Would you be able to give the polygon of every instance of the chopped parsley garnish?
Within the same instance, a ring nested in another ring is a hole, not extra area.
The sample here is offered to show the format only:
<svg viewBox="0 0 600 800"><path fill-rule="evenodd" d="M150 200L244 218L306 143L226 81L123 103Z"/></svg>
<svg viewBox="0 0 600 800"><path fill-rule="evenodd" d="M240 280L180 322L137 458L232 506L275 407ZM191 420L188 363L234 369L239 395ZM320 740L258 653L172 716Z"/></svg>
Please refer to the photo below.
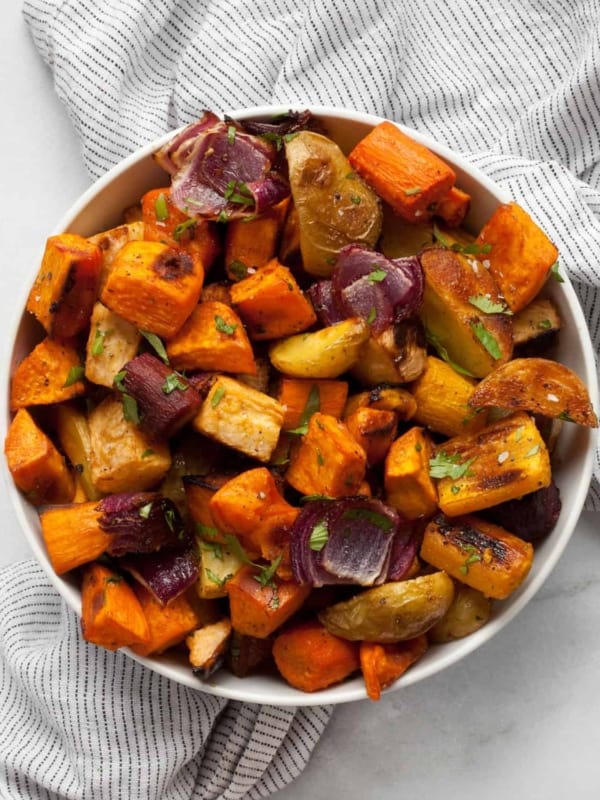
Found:
<svg viewBox="0 0 600 800"><path fill-rule="evenodd" d="M470 296L468 299L470 304L487 314L502 313L508 315L512 315L512 311L508 309L505 303L497 302L493 301L489 296L483 295L478 295L476 296Z"/></svg>
<svg viewBox="0 0 600 800"><path fill-rule="evenodd" d="M224 223L228 222L229 218L229 214L224 210L223 210L221 211L220 211L217 217L217 222Z"/></svg>
<svg viewBox="0 0 600 800"><path fill-rule="evenodd" d="M241 280L247 277L248 273L248 268L242 261L238 260L233 260L229 265L228 270L237 280Z"/></svg>
<svg viewBox="0 0 600 800"><path fill-rule="evenodd" d="M333 497L328 495L320 494L313 494L305 495L300 498L301 503L325 500L330 501L336 499Z"/></svg>
<svg viewBox="0 0 600 800"><path fill-rule="evenodd" d="M462 549L468 554L467 557L459 569L464 576L468 574L470 565L481 561L482 559L481 555L477 552L476 548L472 545L461 545Z"/></svg>
<svg viewBox="0 0 600 800"><path fill-rule="evenodd" d="M375 320L377 316L377 312L375 308L376 307L371 307L367 319L367 324L372 325Z"/></svg>
<svg viewBox="0 0 600 800"><path fill-rule="evenodd" d="M563 283L565 282L563 277L560 273L559 268L559 263L557 260L550 268L550 273L553 277L558 283Z"/></svg>
<svg viewBox="0 0 600 800"><path fill-rule="evenodd" d="M351 195L350 198L351 202L356 205L359 205L361 202L361 197L356 195Z"/></svg>
<svg viewBox="0 0 600 800"><path fill-rule="evenodd" d="M152 448L148 448L141 454L141 458L144 459L149 457L155 454L155 452Z"/></svg>
<svg viewBox="0 0 600 800"><path fill-rule="evenodd" d="M168 527L173 534L175 531L175 512L173 508L168 508L164 510L164 517Z"/></svg>
<svg viewBox="0 0 600 800"><path fill-rule="evenodd" d="M221 544L217 542L213 542L201 541L201 547L202 549L209 552L213 555L215 559L222 561L224 558L223 553L223 549Z"/></svg>
<svg viewBox="0 0 600 800"><path fill-rule="evenodd" d="M201 523L197 523L196 528L199 534L203 536L207 536L212 539L219 535L218 529L214 527L207 526Z"/></svg>
<svg viewBox="0 0 600 800"><path fill-rule="evenodd" d="M120 584L123 580L122 576L121 576L114 575L109 577L105 578L105 584Z"/></svg>
<svg viewBox="0 0 600 800"><path fill-rule="evenodd" d="M162 222L169 218L169 212L167 200L166 196L162 191L157 197L155 201L155 215L157 220Z"/></svg>
<svg viewBox="0 0 600 800"><path fill-rule="evenodd" d="M425 329L426 340L436 351L440 358L452 367L457 373L470 377L475 377L469 371L459 365L451 359L445 347L438 338L432 332L427 329Z"/></svg>
<svg viewBox="0 0 600 800"><path fill-rule="evenodd" d="M211 404L212 408L216 408L219 404L225 395L226 391L224 387L220 386L215 390L213 397L211 399Z"/></svg>
<svg viewBox="0 0 600 800"><path fill-rule="evenodd" d="M176 390L186 391L190 385L182 381L181 377L178 373L174 372L166 376L165 381L161 388L163 393L167 395Z"/></svg>
<svg viewBox="0 0 600 800"><path fill-rule="evenodd" d="M318 448L316 452L317 464L322 467L325 463L325 459L323 455L319 449Z"/></svg>
<svg viewBox="0 0 600 800"><path fill-rule="evenodd" d="M139 412L137 402L135 398L123 391L122 396L123 415L125 420L139 426L140 417L139 419Z"/></svg>
<svg viewBox="0 0 600 800"><path fill-rule="evenodd" d="M173 229L173 238L179 242L184 233L195 226L198 220L190 218L179 224Z"/></svg>
<svg viewBox="0 0 600 800"><path fill-rule="evenodd" d="M85 371L83 365L78 365L70 368L67 375L63 388L69 387L80 381L84 377Z"/></svg>
<svg viewBox="0 0 600 800"><path fill-rule="evenodd" d="M539 452L540 448L540 444L536 444L525 453L525 457L527 458L531 457L535 455Z"/></svg>
<svg viewBox="0 0 600 800"><path fill-rule="evenodd" d="M551 320L547 319L543 319L545 320L540 320L538 323L538 328L542 329L543 330L547 330L552 328L552 324Z"/></svg>
<svg viewBox="0 0 600 800"><path fill-rule="evenodd" d="M223 317L219 315L214 315L215 326L216 330L227 335L233 335L238 326L234 324L227 323Z"/></svg>
<svg viewBox="0 0 600 800"><path fill-rule="evenodd" d="M106 336L112 332L111 330L103 330L97 327L96 329L93 342L91 348L91 353L94 357L102 354L104 350L104 340Z"/></svg>
<svg viewBox="0 0 600 800"><path fill-rule="evenodd" d="M232 574L227 574L222 578L217 575L211 570L209 568L205 568L205 573L211 582L215 583L218 587L223 587L227 581L233 577Z"/></svg>
<svg viewBox="0 0 600 800"><path fill-rule="evenodd" d="M414 187L407 189L403 193L407 196L414 196L419 194L423 191L421 187Z"/></svg>
<svg viewBox="0 0 600 800"><path fill-rule="evenodd" d="M260 583L261 587L274 586L274 577L282 559L281 553L268 567L261 567L259 573L253 577Z"/></svg>
<svg viewBox="0 0 600 800"><path fill-rule="evenodd" d="M123 382L127 374L125 370L121 370L120 372L116 373L113 379L113 383L119 392L126 392L126 388Z"/></svg>
<svg viewBox="0 0 600 800"><path fill-rule="evenodd" d="M311 532L309 539L309 546L311 550L319 552L324 548L327 543L329 535L327 524L325 520L322 520L318 523L317 523Z"/></svg>
<svg viewBox="0 0 600 800"><path fill-rule="evenodd" d="M476 255L489 253L492 249L492 245L488 243L484 244L479 244L475 242L465 244L461 244L457 242L452 242L448 237L444 235L438 227L434 223L433 230L434 239L440 244L450 250L467 255Z"/></svg>
<svg viewBox="0 0 600 800"><path fill-rule="evenodd" d="M375 268L366 278L371 282L381 282L387 277L387 273L384 269L380 268Z"/></svg>
<svg viewBox="0 0 600 800"><path fill-rule="evenodd" d="M227 140L230 145L234 144L236 135L236 129L234 125L229 125L227 131Z"/></svg>
<svg viewBox="0 0 600 800"><path fill-rule="evenodd" d="M154 350L159 357L165 364L169 365L169 359L164 345L161 339L156 334L144 329L139 329L139 332Z"/></svg>
<svg viewBox="0 0 600 800"><path fill-rule="evenodd" d="M502 354L496 338L492 335L482 323L478 322L473 322L469 325L477 338L489 354L495 359L500 359Z"/></svg>
<svg viewBox="0 0 600 800"><path fill-rule="evenodd" d="M433 478L440 479L448 477L454 480L474 474L469 472L469 468L476 458L473 457L461 463L459 454L448 455L442 449L438 453L429 460L429 475Z"/></svg>
<svg viewBox="0 0 600 800"><path fill-rule="evenodd" d="M307 433L308 429L308 423L312 415L320 410L320 392L318 384L312 384L305 406L300 417L299 424L296 428L288 430L287 432L292 434L303 435Z"/></svg>
<svg viewBox="0 0 600 800"><path fill-rule="evenodd" d="M246 184L240 181L230 180L227 185L225 190L223 196L228 202L246 206L254 205L254 199Z"/></svg>
<svg viewBox="0 0 600 800"><path fill-rule="evenodd" d="M151 501L142 506L138 510L138 515L143 519L148 519L150 515L153 506L153 502Z"/></svg>

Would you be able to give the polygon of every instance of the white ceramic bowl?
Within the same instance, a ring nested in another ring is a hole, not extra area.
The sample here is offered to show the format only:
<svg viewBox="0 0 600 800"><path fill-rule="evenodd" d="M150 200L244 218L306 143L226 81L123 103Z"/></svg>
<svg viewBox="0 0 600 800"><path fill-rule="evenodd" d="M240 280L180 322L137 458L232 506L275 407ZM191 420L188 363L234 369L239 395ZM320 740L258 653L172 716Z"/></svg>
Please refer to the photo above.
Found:
<svg viewBox="0 0 600 800"><path fill-rule="evenodd" d="M596 432L571 424L564 424L554 459L554 476L560 488L563 504L561 515L552 534L538 546L531 572L522 586L506 601L496 603L490 622L474 634L456 642L432 646L424 658L408 671L389 691L395 690L421 680L457 662L492 637L522 609L545 581L564 549L577 523L591 478ZM89 236L120 223L122 210L138 201L141 195L151 188L165 184L166 174L154 164L151 154L171 137L171 132L125 159L89 188L61 220L53 233L68 231ZM183 657L167 653L161 657L146 658L130 655L148 667L182 684L231 699L278 705L300 705L347 702L366 698L362 677L358 677L317 693L307 694L294 689L276 677L259 675L240 679L224 671L216 673L209 682L202 682L194 676ZM561 284L551 280L545 290L558 305L563 322L556 358L576 371L588 387L593 405L598 410L597 386L593 352L586 324L573 289L568 280ZM429 147L452 165L457 174L457 184L472 195L474 201L466 225L477 231L498 205L509 200L508 195L482 173L450 150L415 131L407 130L409 134ZM8 476L9 492L25 536L51 581L71 608L80 613L80 593L76 582L71 576L57 577L49 563L41 536L37 512L14 487ZM329 134L346 152L381 119L374 116L335 108L315 107L313 111L323 122ZM32 349L40 330L24 312L14 324L11 358L3 366L0 416L1 434L4 440L9 419L8 388L10 376L16 364ZM230 114L235 118L267 119L290 110L285 106L248 109ZM31 263L28 285L32 283L39 266Z"/></svg>

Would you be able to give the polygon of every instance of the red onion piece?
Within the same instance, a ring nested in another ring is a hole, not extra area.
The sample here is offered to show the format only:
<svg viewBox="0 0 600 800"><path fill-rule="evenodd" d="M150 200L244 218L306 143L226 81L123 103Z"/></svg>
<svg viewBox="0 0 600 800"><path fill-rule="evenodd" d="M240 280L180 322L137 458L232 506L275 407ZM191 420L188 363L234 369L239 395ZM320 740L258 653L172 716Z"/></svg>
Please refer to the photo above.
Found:
<svg viewBox="0 0 600 800"><path fill-rule="evenodd" d="M376 585L386 581L394 538L399 525L399 518L396 511L375 498L352 497L335 500L317 500L307 503L298 516L291 531L290 557L292 570L296 581L317 586L340 583L367 586ZM318 532L326 541L320 549L311 548L311 540Z"/></svg>
<svg viewBox="0 0 600 800"><path fill-rule="evenodd" d="M162 606L166 605L171 602L197 581L199 574L198 558L193 548L167 550L158 553L130 555L120 560L120 565L132 575L135 579L149 590Z"/></svg>
<svg viewBox="0 0 600 800"><path fill-rule="evenodd" d="M368 320L374 333L380 333L394 323L403 320L416 312L422 303L424 283L422 268L416 257L389 259L384 255L363 245L351 244L343 248L339 253L332 276L332 293L334 302L346 317L359 316Z"/></svg>
<svg viewBox="0 0 600 800"><path fill-rule="evenodd" d="M312 283L308 290L308 293L320 323L326 327L337 323L345 319L346 315L342 311L337 305L334 298L331 280L323 280Z"/></svg>
<svg viewBox="0 0 600 800"><path fill-rule="evenodd" d="M211 111L204 110L202 117L197 121L187 126L155 153L154 158L158 165L170 174L174 174L188 159L198 136L213 125L219 122L219 118Z"/></svg>
<svg viewBox="0 0 600 800"><path fill-rule="evenodd" d="M391 549L390 558L386 580L389 581L396 581L403 580L407 575L420 548L422 533L409 524L401 523L398 528L395 534Z"/></svg>
<svg viewBox="0 0 600 800"><path fill-rule="evenodd" d="M98 521L101 528L112 535L112 540L107 550L108 554L117 557L130 553L150 553L165 547L180 547L185 534L181 517L174 503L157 492L138 492L109 495L100 501L97 508L102 513Z"/></svg>

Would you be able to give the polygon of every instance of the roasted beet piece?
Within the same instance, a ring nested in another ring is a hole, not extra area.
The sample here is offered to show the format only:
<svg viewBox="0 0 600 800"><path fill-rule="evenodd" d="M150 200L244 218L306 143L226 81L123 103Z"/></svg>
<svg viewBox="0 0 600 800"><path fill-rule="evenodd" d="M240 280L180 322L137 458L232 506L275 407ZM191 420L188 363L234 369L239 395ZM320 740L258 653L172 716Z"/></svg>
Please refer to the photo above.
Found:
<svg viewBox="0 0 600 800"><path fill-rule="evenodd" d="M484 515L489 519L522 539L534 543L542 539L552 531L558 519L561 509L561 500L558 486L553 481L548 487L538 490L519 499L505 502L488 510Z"/></svg>
<svg viewBox="0 0 600 800"><path fill-rule="evenodd" d="M201 405L201 396L186 378L149 353L144 353L129 361L123 368L124 376L122 382L125 392L136 400L140 417L140 426L152 437L162 440L169 438L191 420Z"/></svg>

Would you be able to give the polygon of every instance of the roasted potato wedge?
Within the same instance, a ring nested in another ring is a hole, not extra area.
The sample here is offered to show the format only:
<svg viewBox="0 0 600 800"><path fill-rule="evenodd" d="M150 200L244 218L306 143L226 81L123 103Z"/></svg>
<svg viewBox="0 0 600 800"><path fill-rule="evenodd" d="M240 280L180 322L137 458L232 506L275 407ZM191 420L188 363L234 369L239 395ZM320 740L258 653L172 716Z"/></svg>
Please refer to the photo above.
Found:
<svg viewBox="0 0 600 800"><path fill-rule="evenodd" d="M513 340L515 348L526 345L530 346L534 343L541 345L549 342L561 327L561 319L557 308L549 298L536 298L513 317Z"/></svg>
<svg viewBox="0 0 600 800"><path fill-rule="evenodd" d="M375 386L382 383L396 384L409 382L418 378L425 368L427 354L426 343L423 328L418 320L406 320L389 327L377 336L371 335L362 347L358 361L352 370L353 376L365 386Z"/></svg>
<svg viewBox="0 0 600 800"><path fill-rule="evenodd" d="M553 418L557 417L589 427L598 427L598 419L592 407L587 389L579 377L569 368L557 362L541 358L517 358L498 368L481 381L471 396L468 402L471 407L478 408L493 406L513 410L523 410Z"/></svg>
<svg viewBox="0 0 600 800"><path fill-rule="evenodd" d="M504 303L494 279L480 262L448 249L435 247L424 251L420 257L425 277L425 291L420 316L427 331L447 352L450 359L474 377L483 377L511 358L513 348L512 323L511 317L504 313L486 313L482 308L504 308Z"/></svg>
<svg viewBox="0 0 600 800"><path fill-rule="evenodd" d="M381 202L376 195L353 170L345 155L333 141L319 134L309 131L302 131L286 141L285 147L289 170L290 186L299 225L300 247L304 269L310 274L326 277L331 274L337 253L346 245L352 243L364 243L373 247L379 238L382 222Z"/></svg>
<svg viewBox="0 0 600 800"><path fill-rule="evenodd" d="M481 592L458 581L453 600L445 615L428 631L428 636L431 641L438 643L450 642L467 636L481 628L489 620L492 609L492 601Z"/></svg>
<svg viewBox="0 0 600 800"><path fill-rule="evenodd" d="M445 614L451 603L454 595L454 583L443 570L408 580L387 583L360 593L349 600L338 603L320 612L319 619L332 634L353 641L371 641L384 643L401 641L413 638L426 632Z"/></svg>
<svg viewBox="0 0 600 800"><path fill-rule="evenodd" d="M323 328L313 332L297 334L278 341L269 349L269 355L272 365L285 375L301 378L335 378L355 365L361 350L361 345L369 338L369 328L365 321L359 318L350 318L334 325Z"/></svg>

